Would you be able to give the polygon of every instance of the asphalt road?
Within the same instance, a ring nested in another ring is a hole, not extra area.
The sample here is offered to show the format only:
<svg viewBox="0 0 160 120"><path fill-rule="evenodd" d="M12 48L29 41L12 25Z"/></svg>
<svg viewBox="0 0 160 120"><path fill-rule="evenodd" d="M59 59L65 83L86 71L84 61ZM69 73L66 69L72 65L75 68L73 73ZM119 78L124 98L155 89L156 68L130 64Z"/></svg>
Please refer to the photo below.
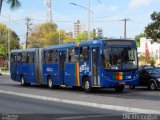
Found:
<svg viewBox="0 0 160 120"><path fill-rule="evenodd" d="M110 88L98 90L93 93L89 94L84 92L81 90L76 90L71 88L49 89L45 86L33 85L28 87L24 87L20 86L20 83L12 81L9 76L5 76L4 75L0 76L0 90L7 91L36 95L52 97L64 99L68 99L73 100L91 102L95 103L108 104L119 105L139 108L148 109L160 110L159 104L160 96L159 90L155 91L150 91L146 89L148 88L142 88L140 87L134 90L131 90L127 88L125 89L124 93L117 93L112 89ZM13 115L18 115L19 118L27 119L31 119L35 117L37 119L74 119L72 120L78 119L76 120L83 119L100 119L98 120L109 118L107 119L114 120L119 120L123 119L123 115L127 115L127 112L121 111L110 110L106 109L102 109L84 106L69 104L58 102L49 101L29 98L12 95L4 94L0 93L0 114L1 112L0 118L6 117L5 113L15 114Z"/></svg>
<svg viewBox="0 0 160 120"><path fill-rule="evenodd" d="M0 119L11 118L21 119L26 120L30 119L47 120L53 119L62 120L70 119L77 120L90 119L95 120L99 119L99 120L103 119L102 120L107 118L111 120L123 119L123 114L128 114L125 112L117 111L113 110L109 110L96 108L83 106L70 104L55 102L43 100L29 98L12 95L4 94L0 93L0 110L1 116L0 114ZM9 87L13 87L22 88L17 83L13 83L10 81L8 81L9 78L5 76L0 76L0 89L2 89L2 86ZM42 87L42 91L44 88L45 87ZM29 89L31 88L26 88Z"/></svg>
<svg viewBox="0 0 160 120"><path fill-rule="evenodd" d="M50 117L54 118L55 117L60 119L59 117L63 118L65 117L69 117L73 116L78 118L80 117L84 119L87 118L104 118L109 117L114 119L115 118L122 118L124 113L124 112L115 111L95 108L82 106L69 104L54 102L47 101L34 99L16 96L12 95L0 94L0 113L4 114L8 114L21 115L24 117L29 117L34 116L40 118L46 117L46 119L50 118ZM49 115L48 117L46 116ZM27 114L29 115L26 115Z"/></svg>

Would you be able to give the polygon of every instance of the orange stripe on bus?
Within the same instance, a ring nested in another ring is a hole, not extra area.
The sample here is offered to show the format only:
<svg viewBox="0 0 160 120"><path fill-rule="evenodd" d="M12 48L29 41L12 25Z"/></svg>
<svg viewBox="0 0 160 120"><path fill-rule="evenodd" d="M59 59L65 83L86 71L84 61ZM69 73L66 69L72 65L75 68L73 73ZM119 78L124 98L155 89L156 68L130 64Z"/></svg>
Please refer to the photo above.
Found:
<svg viewBox="0 0 160 120"><path fill-rule="evenodd" d="M79 73L79 63L76 63L76 85L79 86L80 86Z"/></svg>
<svg viewBox="0 0 160 120"><path fill-rule="evenodd" d="M122 80L123 78L123 73L121 72L116 72L116 80Z"/></svg>

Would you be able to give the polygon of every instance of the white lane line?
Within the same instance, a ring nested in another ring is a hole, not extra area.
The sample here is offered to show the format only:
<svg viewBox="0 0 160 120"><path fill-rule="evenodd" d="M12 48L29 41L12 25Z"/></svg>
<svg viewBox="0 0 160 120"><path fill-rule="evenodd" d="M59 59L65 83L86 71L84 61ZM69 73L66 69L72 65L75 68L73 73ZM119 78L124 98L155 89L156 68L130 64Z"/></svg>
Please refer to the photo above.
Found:
<svg viewBox="0 0 160 120"><path fill-rule="evenodd" d="M60 98L56 98L44 96L35 95L23 93L21 93L9 91L0 90L0 93L14 95L24 97L32 98L36 99L45 100L57 102L72 104L76 105L80 105L92 107L107 109L114 110L129 112L136 113L152 114L160 114L160 110L156 110L146 109L138 108L128 107L122 106L110 105L104 104L94 103L81 101L69 100Z"/></svg>

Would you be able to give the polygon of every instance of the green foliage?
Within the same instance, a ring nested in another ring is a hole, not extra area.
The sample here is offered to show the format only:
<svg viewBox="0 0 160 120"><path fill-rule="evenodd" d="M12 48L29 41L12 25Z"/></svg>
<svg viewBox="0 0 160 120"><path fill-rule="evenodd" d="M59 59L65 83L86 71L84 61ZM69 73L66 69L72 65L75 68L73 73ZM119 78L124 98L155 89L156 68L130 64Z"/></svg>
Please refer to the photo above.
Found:
<svg viewBox="0 0 160 120"><path fill-rule="evenodd" d="M145 37L145 34L143 33L140 34L135 36L136 43L137 47L140 47L140 38Z"/></svg>
<svg viewBox="0 0 160 120"><path fill-rule="evenodd" d="M76 42L80 42L88 40L88 33L86 32L82 32L84 33L79 33L77 37ZM94 35L91 31L90 35L90 39L93 39L94 37Z"/></svg>
<svg viewBox="0 0 160 120"><path fill-rule="evenodd" d="M56 31L57 29L57 25L51 22L47 22L47 23L40 24L36 26L36 30L34 30L42 33L47 33L52 31Z"/></svg>
<svg viewBox="0 0 160 120"><path fill-rule="evenodd" d="M157 61L153 59L151 60L150 61L151 66L155 66L156 62Z"/></svg>
<svg viewBox="0 0 160 120"><path fill-rule="evenodd" d="M86 32L82 33L79 33L77 37L76 42L80 42L88 40L88 33Z"/></svg>
<svg viewBox="0 0 160 120"><path fill-rule="evenodd" d="M75 39L68 36L67 35L63 41L63 43L73 42L77 42L76 41Z"/></svg>
<svg viewBox="0 0 160 120"><path fill-rule="evenodd" d="M151 15L152 23L148 24L147 28L146 26L145 29L145 33L147 37L153 39L153 42L159 42L160 44L160 12L153 12Z"/></svg>
<svg viewBox="0 0 160 120"><path fill-rule="evenodd" d="M138 58L139 62L141 65L145 65L150 63L150 59L148 60L145 55L140 55Z"/></svg>
<svg viewBox="0 0 160 120"><path fill-rule="evenodd" d="M19 42L19 38L15 32L10 29L8 29L5 25L1 24L0 25L0 59L6 59L7 58L8 48L8 31L10 35L9 34L10 38L10 47L11 51L13 49L18 49L20 47Z"/></svg>
<svg viewBox="0 0 160 120"><path fill-rule="evenodd" d="M21 7L21 4L19 0L7 0L7 2L10 6L11 9L13 9Z"/></svg>
<svg viewBox="0 0 160 120"><path fill-rule="evenodd" d="M63 43L69 40L71 38L67 36L66 35L65 31L61 30L57 30L57 25L53 23L49 22L47 23L45 23L37 25L35 27L31 34L30 34L28 39L29 41L29 47L37 46L38 47L50 46L59 44L60 43L58 42Z"/></svg>

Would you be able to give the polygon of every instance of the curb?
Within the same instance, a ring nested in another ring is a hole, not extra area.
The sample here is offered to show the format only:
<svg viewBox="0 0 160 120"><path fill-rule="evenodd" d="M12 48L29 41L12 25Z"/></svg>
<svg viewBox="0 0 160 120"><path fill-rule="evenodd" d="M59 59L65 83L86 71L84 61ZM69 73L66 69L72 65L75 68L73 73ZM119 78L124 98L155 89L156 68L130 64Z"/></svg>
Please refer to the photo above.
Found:
<svg viewBox="0 0 160 120"><path fill-rule="evenodd" d="M160 110L152 110L148 109L136 108L121 106L110 105L104 104L95 103L80 101L70 100L58 98L48 97L44 96L34 95L22 93L20 93L9 91L0 90L0 93L12 95L16 95L18 96L31 98L36 99L51 101L55 102L66 103L70 104L79 105L91 107L93 107L105 109L115 110L129 112L143 114L160 114Z"/></svg>
<svg viewBox="0 0 160 120"><path fill-rule="evenodd" d="M6 75L10 76L10 73L2 72L2 75Z"/></svg>

